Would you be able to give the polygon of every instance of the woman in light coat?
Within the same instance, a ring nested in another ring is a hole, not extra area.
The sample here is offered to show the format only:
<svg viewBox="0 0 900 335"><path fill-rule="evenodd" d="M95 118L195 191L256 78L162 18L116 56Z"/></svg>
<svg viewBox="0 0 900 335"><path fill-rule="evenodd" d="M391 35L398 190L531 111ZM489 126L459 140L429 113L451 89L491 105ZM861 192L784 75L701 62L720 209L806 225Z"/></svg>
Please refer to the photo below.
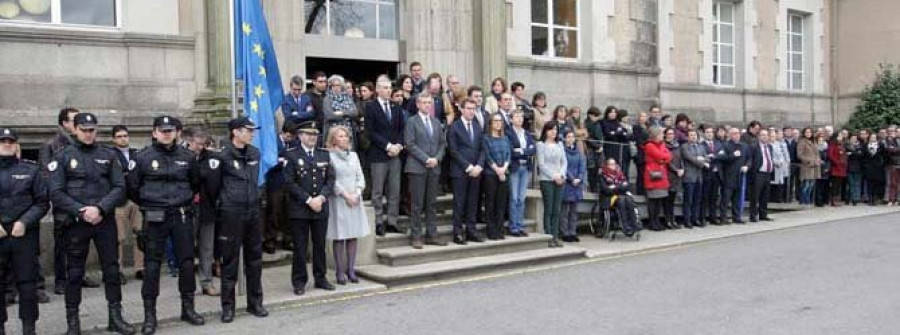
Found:
<svg viewBox="0 0 900 335"><path fill-rule="evenodd" d="M369 235L370 229L362 202L362 194L366 184L358 156L355 152L351 150L349 128L342 126L334 126L326 139L326 144L330 151L330 160L335 172L334 192L328 201L329 210L328 223L326 238L333 241L333 250L337 283L344 286L348 280L357 284L358 278L355 272L355 264L357 249L357 239Z"/></svg>
<svg viewBox="0 0 900 335"><path fill-rule="evenodd" d="M787 202L786 200L785 187L790 176L791 163L790 160L790 155L787 144L784 140L782 131L773 129L775 136L775 140L772 144L772 158L774 166L774 177L771 182L772 186L772 193L779 202Z"/></svg>

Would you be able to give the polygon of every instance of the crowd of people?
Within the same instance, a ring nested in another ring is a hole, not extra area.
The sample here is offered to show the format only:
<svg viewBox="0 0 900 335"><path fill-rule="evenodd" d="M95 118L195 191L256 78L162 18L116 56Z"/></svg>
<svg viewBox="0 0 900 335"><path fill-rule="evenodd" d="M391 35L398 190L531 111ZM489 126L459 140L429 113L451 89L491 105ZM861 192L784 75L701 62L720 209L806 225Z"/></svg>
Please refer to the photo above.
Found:
<svg viewBox="0 0 900 335"><path fill-rule="evenodd" d="M876 130L770 127L753 120L745 128L697 123L684 114L668 115L657 105L633 114L613 106L587 108L559 105L549 109L548 96L540 91L527 98L524 84L496 77L487 89L464 85L457 76L424 75L423 65L414 61L408 74L393 80L384 75L356 86L338 75L315 72L310 90L301 76L292 77L280 110L283 120L278 139L279 163L264 174L265 187L257 187L261 153L252 145L258 126L245 116L228 122L229 136L218 141L202 128L185 128L177 118L163 115L154 119L151 144L139 150L130 147L128 127L112 126L112 144L98 145L98 118L69 107L59 111L59 133L43 146L38 163L19 159L18 137L13 129L0 128L0 191L7 196L0 206L0 263L5 272L0 285L15 283L24 333L34 333L38 302L49 302L39 259L38 223L48 210L53 216L55 293L65 296L68 334L80 334L79 310L82 288L101 285L84 274L91 240L98 252L109 309L109 330L128 335L137 332L122 316L123 242L132 231L137 237L132 262L142 285L144 308L143 334L155 333L160 274L164 261L178 278L183 321L199 326L206 322L193 308L198 278L203 295L221 296L223 322L233 321L239 252L243 252L249 313L261 317L269 315L262 303L262 255L283 248L293 252L291 280L294 295L304 295L309 278L306 265L308 249L312 251L314 288L335 290L326 277L326 242L331 240L337 285L356 283L357 240L372 233L362 201L369 198L375 213L374 234L408 233L399 223L401 213L410 216L408 231L411 248L474 243L526 236L525 199L527 188L539 188L543 204L542 231L552 236L549 248L579 241L579 205L587 191L598 193L599 203L611 213L625 236L636 236L644 226L636 209L639 195L646 200L648 229L656 231L744 222L745 203L749 222L770 221L768 203L797 201L803 206L896 204L900 177L900 138L895 125ZM445 242L437 232L437 196L452 193L452 239ZM221 291L212 283L215 275L221 276Z"/></svg>

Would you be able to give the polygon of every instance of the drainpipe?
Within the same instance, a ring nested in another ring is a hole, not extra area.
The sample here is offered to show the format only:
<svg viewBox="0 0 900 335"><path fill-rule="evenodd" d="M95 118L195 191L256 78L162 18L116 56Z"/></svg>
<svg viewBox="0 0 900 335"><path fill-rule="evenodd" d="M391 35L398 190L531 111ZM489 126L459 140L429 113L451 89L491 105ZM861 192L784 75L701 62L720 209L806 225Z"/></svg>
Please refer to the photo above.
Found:
<svg viewBox="0 0 900 335"><path fill-rule="evenodd" d="M831 4L831 11L829 12L831 29L829 38L830 44L830 77L831 113L833 124L836 119L839 100L838 100L840 91L838 87L839 81L838 67L837 67L839 56L837 43L838 39L838 30L839 26L838 21L838 0L830 0Z"/></svg>

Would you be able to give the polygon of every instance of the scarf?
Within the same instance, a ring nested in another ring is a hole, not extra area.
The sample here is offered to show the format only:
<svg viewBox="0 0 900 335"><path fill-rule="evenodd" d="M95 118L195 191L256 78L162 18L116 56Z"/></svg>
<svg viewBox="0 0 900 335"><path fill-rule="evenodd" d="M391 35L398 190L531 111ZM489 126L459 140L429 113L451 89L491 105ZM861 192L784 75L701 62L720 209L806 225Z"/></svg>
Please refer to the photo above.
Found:
<svg viewBox="0 0 900 335"><path fill-rule="evenodd" d="M617 186L620 185L626 181L625 177L622 171L617 168L615 169L609 168L608 166L604 166L601 172L602 176L608 184Z"/></svg>
<svg viewBox="0 0 900 335"><path fill-rule="evenodd" d="M329 89L326 93L326 97L331 98L331 106L333 110L338 111L347 111L354 107L355 104L352 97L348 94L344 93L335 93Z"/></svg>
<svg viewBox="0 0 900 335"><path fill-rule="evenodd" d="M877 141L873 142L870 142L868 145L868 149L871 155L873 156L877 154L878 149L879 145Z"/></svg>

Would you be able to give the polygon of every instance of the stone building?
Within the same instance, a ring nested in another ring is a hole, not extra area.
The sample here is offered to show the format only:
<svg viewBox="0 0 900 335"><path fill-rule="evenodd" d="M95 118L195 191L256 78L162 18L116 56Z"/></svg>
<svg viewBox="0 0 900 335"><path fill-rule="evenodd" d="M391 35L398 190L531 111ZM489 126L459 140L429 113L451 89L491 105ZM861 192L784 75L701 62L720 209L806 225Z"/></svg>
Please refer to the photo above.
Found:
<svg viewBox="0 0 900 335"><path fill-rule="evenodd" d="M280 64L282 79L323 69L361 82L383 72L396 77L413 61L423 62L426 72L458 75L464 83L485 85L497 75L525 83L527 92L546 91L551 105L605 106L612 104L637 112L658 103L669 113L684 112L698 120L735 124L755 118L773 124L833 123L848 119L860 90L869 82L880 62L899 62L900 25L887 15L900 9L900 3L890 0L868 0L864 4L847 0L379 0L265 0L264 5ZM77 6L65 1L37 0L0 0L0 113L6 116L4 124L24 129L25 156L33 156L40 142L55 130L56 112L61 106L73 106L98 114L105 125L124 123L145 134L151 116L170 112L190 119L192 123L218 124L229 109L229 14L227 0L86 0Z"/></svg>

